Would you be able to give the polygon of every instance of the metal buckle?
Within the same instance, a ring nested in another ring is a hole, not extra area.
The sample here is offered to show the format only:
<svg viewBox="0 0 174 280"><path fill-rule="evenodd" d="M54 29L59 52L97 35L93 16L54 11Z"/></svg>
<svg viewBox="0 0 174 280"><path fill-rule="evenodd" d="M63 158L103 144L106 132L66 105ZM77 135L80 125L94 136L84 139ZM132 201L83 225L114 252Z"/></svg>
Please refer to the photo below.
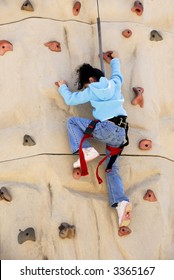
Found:
<svg viewBox="0 0 174 280"><path fill-rule="evenodd" d="M121 126L123 123L124 127L125 128L126 128L126 124L127 123L123 122L123 118L121 116L120 121L121 122L116 125Z"/></svg>

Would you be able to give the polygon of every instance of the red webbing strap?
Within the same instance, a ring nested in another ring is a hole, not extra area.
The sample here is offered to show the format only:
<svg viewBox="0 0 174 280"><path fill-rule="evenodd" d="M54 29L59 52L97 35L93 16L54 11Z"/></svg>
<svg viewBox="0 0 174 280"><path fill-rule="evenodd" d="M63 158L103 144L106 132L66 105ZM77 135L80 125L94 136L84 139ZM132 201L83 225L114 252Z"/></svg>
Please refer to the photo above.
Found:
<svg viewBox="0 0 174 280"><path fill-rule="evenodd" d="M107 144L106 149L110 151L110 155L117 155L118 154L119 156L120 152L121 154L122 148L118 147L115 147L109 146Z"/></svg>
<svg viewBox="0 0 174 280"><path fill-rule="evenodd" d="M92 120L89 124L84 133L84 135L81 140L79 147L79 154L80 160L81 172L81 176L85 176L88 175L88 171L86 162L84 156L84 154L82 148L84 142L87 138L91 138L93 137L92 133L95 128L96 125L99 120Z"/></svg>
<svg viewBox="0 0 174 280"><path fill-rule="evenodd" d="M101 184L103 181L101 177L99 175L99 168L102 163L110 156L115 155L119 155L121 153L122 149L118 147L112 147L107 145L106 147L108 151L109 149L110 153L103 158L98 164L96 170L96 176L99 184ZM108 171L104 170L107 172L110 172Z"/></svg>
<svg viewBox="0 0 174 280"><path fill-rule="evenodd" d="M98 170L100 166L107 158L108 157L111 155L109 154L103 158L98 164L96 170L96 176L99 184L101 184L103 181L101 177L99 175L99 170Z"/></svg>
<svg viewBox="0 0 174 280"><path fill-rule="evenodd" d="M84 134L83 138L81 140L79 147L79 155L80 159L81 171L81 176L85 176L88 175L88 171L86 162L84 156L84 154L82 148L83 142L88 138L94 137L90 134Z"/></svg>

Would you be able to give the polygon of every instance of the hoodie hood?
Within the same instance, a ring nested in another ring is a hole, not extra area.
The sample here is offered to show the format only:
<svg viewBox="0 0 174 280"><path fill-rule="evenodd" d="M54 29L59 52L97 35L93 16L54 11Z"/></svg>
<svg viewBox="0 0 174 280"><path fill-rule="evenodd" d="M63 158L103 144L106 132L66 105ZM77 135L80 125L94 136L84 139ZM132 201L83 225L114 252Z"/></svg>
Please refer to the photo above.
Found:
<svg viewBox="0 0 174 280"><path fill-rule="evenodd" d="M90 84L89 87L92 92L98 99L103 100L107 100L112 98L114 94L115 89L114 84L110 81L106 80L108 79L104 77L101 77L99 81L100 82L95 82Z"/></svg>

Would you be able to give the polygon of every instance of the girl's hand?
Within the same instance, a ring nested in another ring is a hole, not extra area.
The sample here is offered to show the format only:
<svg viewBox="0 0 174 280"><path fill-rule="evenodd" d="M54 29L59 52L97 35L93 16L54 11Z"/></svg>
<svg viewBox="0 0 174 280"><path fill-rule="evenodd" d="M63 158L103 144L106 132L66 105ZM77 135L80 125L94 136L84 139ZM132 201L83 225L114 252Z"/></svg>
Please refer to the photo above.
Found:
<svg viewBox="0 0 174 280"><path fill-rule="evenodd" d="M55 85L59 87L64 84L68 85L66 84L68 83L64 80L59 80L61 81L55 82Z"/></svg>
<svg viewBox="0 0 174 280"><path fill-rule="evenodd" d="M117 51L113 51L111 55L112 58L119 58L119 55Z"/></svg>
<svg viewBox="0 0 174 280"><path fill-rule="evenodd" d="M103 58L107 63L111 63L110 62L112 58L111 56L112 52L112 51L106 51L108 52L103 52Z"/></svg>
<svg viewBox="0 0 174 280"><path fill-rule="evenodd" d="M117 51L106 51L108 52L103 52L103 59L108 63L110 63L113 58L119 58L119 55Z"/></svg>

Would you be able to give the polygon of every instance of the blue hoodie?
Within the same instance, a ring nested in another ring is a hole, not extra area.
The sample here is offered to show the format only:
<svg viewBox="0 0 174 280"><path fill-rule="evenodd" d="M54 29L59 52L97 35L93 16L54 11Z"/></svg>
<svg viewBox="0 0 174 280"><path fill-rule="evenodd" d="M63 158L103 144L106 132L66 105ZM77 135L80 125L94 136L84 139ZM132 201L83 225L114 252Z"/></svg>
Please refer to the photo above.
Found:
<svg viewBox="0 0 174 280"><path fill-rule="evenodd" d="M120 63L118 58L113 58L110 63L112 70L112 74L110 80L105 77L101 77L99 81L91 83L87 88L81 91L77 92L71 92L66 84L61 85L59 89L60 93L64 99L67 105L77 105L86 103L90 102L93 108L93 117L101 121L104 121L113 117L121 115L127 116L127 114L123 107L124 98L121 93L121 87L123 80L122 75L120 71Z"/></svg>

